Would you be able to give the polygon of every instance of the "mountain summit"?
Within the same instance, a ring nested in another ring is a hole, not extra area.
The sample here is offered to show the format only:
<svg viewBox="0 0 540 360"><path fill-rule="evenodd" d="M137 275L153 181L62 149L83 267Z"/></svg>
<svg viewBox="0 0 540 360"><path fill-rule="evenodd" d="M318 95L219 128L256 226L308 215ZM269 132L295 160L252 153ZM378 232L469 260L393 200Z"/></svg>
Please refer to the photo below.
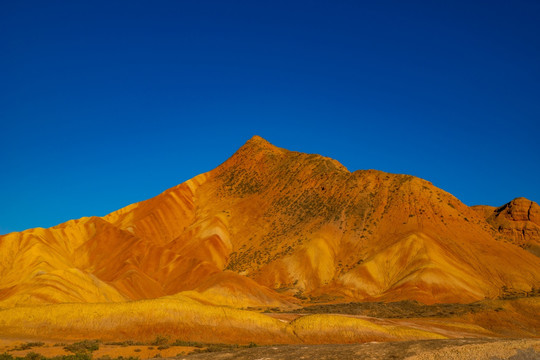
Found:
<svg viewBox="0 0 540 360"><path fill-rule="evenodd" d="M525 199L517 199L501 208L478 207L470 208L448 193L419 178L371 170L350 172L337 161L323 156L289 151L275 146L256 135L220 166L170 189L151 199L130 205L106 216L73 220L48 229L38 228L0 236L0 307L71 302L117 302L165 297L188 297L204 303L238 307L265 306L288 308L309 300L325 299L333 302L415 300L425 303L466 302L498 297L509 291L526 293L540 286L540 258L525 250L527 241L516 235L515 229L538 231L538 205ZM508 222L520 223L509 231Z"/></svg>

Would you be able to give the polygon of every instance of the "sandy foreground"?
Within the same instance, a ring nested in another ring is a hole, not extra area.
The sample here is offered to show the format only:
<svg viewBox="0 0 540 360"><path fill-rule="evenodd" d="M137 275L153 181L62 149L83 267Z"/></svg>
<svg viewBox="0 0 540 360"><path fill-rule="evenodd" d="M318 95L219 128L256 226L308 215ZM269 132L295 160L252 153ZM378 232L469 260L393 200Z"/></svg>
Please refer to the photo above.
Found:
<svg viewBox="0 0 540 360"><path fill-rule="evenodd" d="M293 345L272 345L249 347L224 347L216 346L204 347L176 346L126 345L101 344L98 351L93 352L93 359L127 357L135 357L141 359L207 359L226 360L230 359L261 360L287 360L306 359L337 360L358 359L362 360L373 359L438 360L459 360L463 359L496 360L504 359L519 360L527 360L540 359L540 339L512 339L470 338L468 339L445 339L388 342L373 342L357 344ZM23 350L17 348L26 343L20 339L0 339L0 354L7 353L15 357L23 357L31 352L38 353L48 358L71 354L64 349L65 343L46 342L39 346Z"/></svg>
<svg viewBox="0 0 540 360"><path fill-rule="evenodd" d="M529 360L540 359L540 339L495 340L491 339L453 339L451 340L431 340L343 345L299 345L269 346L210 353L194 354L178 359L207 359L226 360L230 359L249 360L291 360L301 359L341 360L395 359L418 360L462 360L466 359L489 360L509 359L514 360Z"/></svg>
<svg viewBox="0 0 540 360"><path fill-rule="evenodd" d="M291 345L260 346L249 348L240 348L218 349L210 352L196 353L204 349L185 346L171 346L161 350L155 346L138 345L128 346L103 345L93 353L93 358L98 359L102 358L135 357L142 359L176 359L180 360L205 359L227 360L231 359L248 360L292 360L303 359L342 360L357 359L362 360L379 359L428 360L460 360L464 359L493 360L507 359L516 360L533 360L540 359L540 339L507 339L503 340L487 339L451 339L447 340L425 340L381 343L375 342L359 344ZM70 354L63 349L63 344L48 344L27 350L12 350L19 342L11 340L0 340L0 354L6 352L17 357L22 357L31 352L35 352L50 358L56 356Z"/></svg>

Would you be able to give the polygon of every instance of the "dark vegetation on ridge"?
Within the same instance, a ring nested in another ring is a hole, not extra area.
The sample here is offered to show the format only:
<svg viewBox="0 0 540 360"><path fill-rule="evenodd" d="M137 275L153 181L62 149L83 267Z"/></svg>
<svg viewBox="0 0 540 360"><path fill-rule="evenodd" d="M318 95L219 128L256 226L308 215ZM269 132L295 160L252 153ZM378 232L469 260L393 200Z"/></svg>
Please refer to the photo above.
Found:
<svg viewBox="0 0 540 360"><path fill-rule="evenodd" d="M332 304L318 304L308 305L290 312L302 314L303 313L312 314L329 313L338 314L359 315L382 318L413 318L436 317L451 317L458 316L490 310L499 311L503 310L504 300L516 299L520 298L529 297L540 298L540 291L534 288L531 292L525 293L509 291L502 294L498 300L487 300L464 304L457 303L443 304L445 303L426 305L414 300L408 300L393 302L356 302ZM282 312L278 309L271 309L270 312Z"/></svg>

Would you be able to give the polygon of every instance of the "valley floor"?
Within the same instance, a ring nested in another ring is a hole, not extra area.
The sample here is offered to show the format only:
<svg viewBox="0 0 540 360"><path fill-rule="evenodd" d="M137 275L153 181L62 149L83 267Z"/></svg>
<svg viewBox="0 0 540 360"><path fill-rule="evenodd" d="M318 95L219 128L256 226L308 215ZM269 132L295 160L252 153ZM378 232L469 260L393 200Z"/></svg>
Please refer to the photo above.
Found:
<svg viewBox="0 0 540 360"><path fill-rule="evenodd" d="M0 360L70 360L203 359L295 360L300 359L394 359L427 360L435 359L524 360L540 359L540 297L533 296L520 298L489 300L468 304L442 304L426 305L410 301L387 303L306 304L295 311L275 309L258 309L242 310L201 304L191 299L160 299L111 304L62 304L37 307L23 307L0 310Z"/></svg>
<svg viewBox="0 0 540 360"><path fill-rule="evenodd" d="M518 360L529 360L540 359L540 339L517 339L513 340L477 339L450 339L448 340L428 340L397 342L354 344L342 345L331 344L327 345L297 345L265 346L208 353L194 354L179 358L189 360L227 360L231 359L244 360L296 360L300 359L339 360L403 359L412 360L460 360L464 359L487 360L499 360L503 359Z"/></svg>
<svg viewBox="0 0 540 360"><path fill-rule="evenodd" d="M373 359L434 360L460 360L464 359L485 360L535 360L540 359L540 339L506 339L471 338L463 339L424 340L393 342L374 342L358 344L293 345L246 346L242 347L227 345L211 345L206 348L197 346L160 346L148 344L129 345L125 343L111 344L102 344L90 356L94 359L110 360L161 359L194 360L294 360L303 359L326 360L369 360ZM11 339L0 339L0 359L17 358L30 360L45 359L37 354L47 358L66 359L70 352L65 350L66 343L49 343L27 342ZM76 359L84 359L79 355Z"/></svg>

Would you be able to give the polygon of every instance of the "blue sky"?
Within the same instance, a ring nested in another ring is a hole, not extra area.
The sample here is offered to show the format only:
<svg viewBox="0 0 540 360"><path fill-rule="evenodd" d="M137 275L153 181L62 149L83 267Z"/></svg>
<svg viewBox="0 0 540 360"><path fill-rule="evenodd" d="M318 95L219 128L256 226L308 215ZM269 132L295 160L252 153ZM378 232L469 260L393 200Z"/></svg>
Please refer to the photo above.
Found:
<svg viewBox="0 0 540 360"><path fill-rule="evenodd" d="M351 170L374 169L423 177L468 204L501 205L520 195L540 202L540 1L529 1L157 1L4 1L0 6L0 234L38 226L47 227L81 216L103 215L131 203L147 199L198 174L215 168L252 136L258 134L278 146L297 151L317 153L337 159Z"/></svg>

